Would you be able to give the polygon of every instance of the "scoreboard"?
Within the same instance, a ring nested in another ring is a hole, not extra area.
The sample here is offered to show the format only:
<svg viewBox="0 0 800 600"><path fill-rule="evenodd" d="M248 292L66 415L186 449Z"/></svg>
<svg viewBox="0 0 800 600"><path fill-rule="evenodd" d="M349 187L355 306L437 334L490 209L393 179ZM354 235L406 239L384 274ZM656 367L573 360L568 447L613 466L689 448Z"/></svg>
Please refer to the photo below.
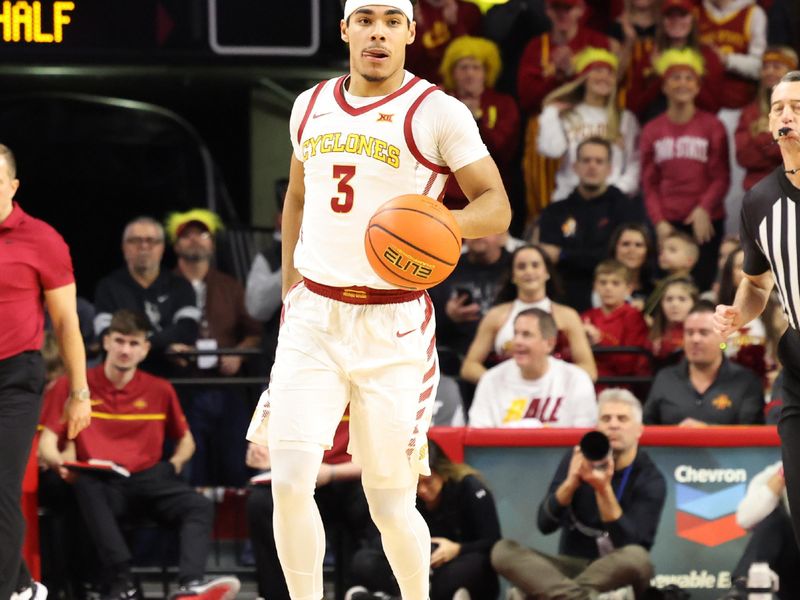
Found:
<svg viewBox="0 0 800 600"><path fill-rule="evenodd" d="M167 60L210 61L227 61L250 57L311 57L318 51L320 44L320 0L0 0L0 60L79 62L104 62L110 60L149 62Z"/></svg>

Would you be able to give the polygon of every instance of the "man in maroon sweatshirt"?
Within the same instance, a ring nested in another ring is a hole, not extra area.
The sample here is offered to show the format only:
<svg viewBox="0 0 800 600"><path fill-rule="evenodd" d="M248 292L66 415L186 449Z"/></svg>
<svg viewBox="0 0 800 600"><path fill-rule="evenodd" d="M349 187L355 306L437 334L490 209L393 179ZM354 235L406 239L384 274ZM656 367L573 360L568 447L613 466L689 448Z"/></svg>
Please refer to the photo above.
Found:
<svg viewBox="0 0 800 600"><path fill-rule="evenodd" d="M656 69L663 78L663 90L668 102L667 111L644 126L640 140L641 158L646 209L660 240L677 228L694 236L700 246L700 257L692 274L701 290L709 289L715 275L718 250L723 235L724 201L729 185L728 143L723 123L714 115L698 109L695 104L703 71L703 60L695 50L686 49L664 51L656 63Z"/></svg>

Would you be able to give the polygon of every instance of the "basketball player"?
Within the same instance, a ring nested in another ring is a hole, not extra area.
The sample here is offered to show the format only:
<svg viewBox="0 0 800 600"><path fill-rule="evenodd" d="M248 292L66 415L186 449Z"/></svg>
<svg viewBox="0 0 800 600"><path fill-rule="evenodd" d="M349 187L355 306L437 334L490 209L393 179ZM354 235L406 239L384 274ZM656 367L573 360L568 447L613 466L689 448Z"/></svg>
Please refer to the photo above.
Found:
<svg viewBox="0 0 800 600"><path fill-rule="evenodd" d="M780 341L778 351L784 374L784 402L779 426L787 490L795 536L800 538L800 256L800 213L796 210L800 201L800 71L791 71L782 78L772 91L768 128L781 150L783 164L747 192L743 199L740 236L744 254L744 277L737 291L733 306L718 305L714 319L715 327L724 339L762 313L773 286L777 285L789 326Z"/></svg>
<svg viewBox="0 0 800 600"><path fill-rule="evenodd" d="M324 449L328 448L346 406L350 402L350 453L362 469L362 479L372 518L381 532L383 545L405 600L427 600L430 562L430 534L414 505L418 474L428 474L426 435L439 376L434 341L435 326L430 299L426 293L393 289L370 269L363 244L368 221L380 205L397 195L415 193L441 198L448 175L453 173L470 202L463 210L452 212L467 239L506 231L511 209L498 170L480 138L474 119L464 104L404 70L405 48L415 40L411 0L347 0L340 26L342 40L349 45L350 71L347 76L325 81L301 94L294 104L290 124L293 153L283 216L283 267L284 317L269 389L257 409L249 439L263 444L266 436L271 454L275 541L292 599L319 600L323 596L322 563L325 547L323 528L312 496Z"/></svg>
<svg viewBox="0 0 800 600"><path fill-rule="evenodd" d="M90 406L85 367L85 353L77 317L75 284L69 250L61 236L49 225L26 214L13 200L19 186L13 152L0 143L0 315L0 600L19 597L39 599L47 594L42 585L34 582L21 559L25 523L19 506L23 478L38 420L44 383L44 368L40 352L43 342L45 306L50 316L70 383L69 399L64 410L68 423L68 434L71 439L90 423Z"/></svg>

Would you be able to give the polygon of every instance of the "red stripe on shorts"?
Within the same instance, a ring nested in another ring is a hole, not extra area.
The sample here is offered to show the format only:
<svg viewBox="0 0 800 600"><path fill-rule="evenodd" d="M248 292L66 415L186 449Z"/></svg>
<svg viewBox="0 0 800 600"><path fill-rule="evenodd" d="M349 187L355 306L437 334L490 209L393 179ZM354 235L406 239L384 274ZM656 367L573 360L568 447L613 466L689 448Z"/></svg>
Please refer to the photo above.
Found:
<svg viewBox="0 0 800 600"><path fill-rule="evenodd" d="M430 360L433 355L435 348L436 338L434 335L427 350L427 359Z"/></svg>
<svg viewBox="0 0 800 600"><path fill-rule="evenodd" d="M436 361L434 361L429 371L425 374L423 378L422 383L426 382L432 378L436 371L437 366Z"/></svg>
<svg viewBox="0 0 800 600"><path fill-rule="evenodd" d="M420 394L419 402L423 402L428 399L431 395L433 390L433 386L429 386L425 391Z"/></svg>
<svg viewBox="0 0 800 600"><path fill-rule="evenodd" d="M432 302L429 295L426 293L424 294L425 302L425 311L424 320L421 326L421 333L425 334L425 331L430 323L433 315L433 307Z"/></svg>

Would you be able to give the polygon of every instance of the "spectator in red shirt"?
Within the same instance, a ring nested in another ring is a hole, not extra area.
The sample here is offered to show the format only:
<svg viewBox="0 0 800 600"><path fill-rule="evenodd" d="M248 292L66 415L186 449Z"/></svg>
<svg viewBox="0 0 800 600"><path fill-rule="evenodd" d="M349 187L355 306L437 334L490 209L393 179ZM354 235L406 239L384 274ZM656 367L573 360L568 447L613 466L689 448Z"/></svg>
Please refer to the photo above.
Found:
<svg viewBox="0 0 800 600"><path fill-rule="evenodd" d="M527 45L520 61L517 82L517 98L523 111L530 114L537 114L546 95L561 85L573 79L575 75L573 60L575 54L588 46L616 50L619 44L605 35L580 25L581 18L584 13L585 7L583 0L547 0L546 12L552 23L551 31L532 39Z"/></svg>
<svg viewBox="0 0 800 600"><path fill-rule="evenodd" d="M641 312L626 302L632 288L630 271L621 263L613 259L605 259L597 265L595 272L594 289L601 301L601 307L584 311L581 316L592 347L636 346L649 349L648 329ZM599 376L645 375L649 373L649 365L646 356L640 354L604 353L595 355ZM601 391L605 386L598 385L597 392Z"/></svg>
<svg viewBox="0 0 800 600"><path fill-rule="evenodd" d="M61 236L49 225L26 214L13 200L19 186L14 155L7 146L0 144L0 300L3 318L0 330L0 598L6 599L21 594L37 599L46 597L46 588L33 581L21 556L24 534L24 522L20 507L23 478L36 428L44 385L44 366L39 352L43 344L45 307L49 313L67 372L63 392L66 405L62 404L67 422L67 433L71 439L88 425L90 417L89 392L86 384L85 355L76 308L76 290L69 250Z"/></svg>
<svg viewBox="0 0 800 600"><path fill-rule="evenodd" d="M42 419L44 425L39 448L43 460L66 480L73 482L75 494L89 534L95 546L103 569L111 578L105 599L137 600L140 596L131 576L131 555L117 519L140 511L180 527L179 589L171 598L199 597L232 600L240 587L236 577L223 577L203 582L206 559L210 549L213 507L210 501L196 492L178 476L194 451L194 442L174 390L166 380L148 374L137 369L151 347L146 335L151 326L145 316L124 309L114 313L103 341L106 360L88 371L88 383L92 398L93 422L75 439L75 459L85 465L92 460L110 461L130 472L130 477L87 471L76 475L66 468L57 443L65 431L59 417L63 398L68 394L68 382L62 377L47 393L46 404L50 410ZM178 441L168 461L161 462L163 444L166 436Z"/></svg>
<svg viewBox="0 0 800 600"><path fill-rule="evenodd" d="M453 40L446 50L440 68L445 90L463 102L470 110L478 125L481 136L500 171L507 189L511 186L513 160L517 156L520 134L520 115L514 97L495 91L494 86L502 67L499 51L496 45L488 39L469 36L462 36ZM450 177L446 190L445 202L450 209L463 208L468 202L454 177Z"/></svg>
<svg viewBox="0 0 800 600"><path fill-rule="evenodd" d="M692 307L697 301L699 297L697 289L689 278L672 280L666 285L658 307L653 317L653 324L650 331L650 338L652 342L653 352L659 366L663 366L674 363L682 352L684 340L683 324Z"/></svg>
<svg viewBox="0 0 800 600"><path fill-rule="evenodd" d="M723 202L729 186L728 144L724 126L716 116L698 109L695 104L703 71L702 57L692 49L666 51L660 55L656 68L663 79L663 89L668 101L667 112L648 123L643 129L640 143L645 205L660 242L675 229L691 233L700 246L700 257L693 275L699 287L704 290L710 287L714 279L719 246L722 240L725 211Z"/></svg>
<svg viewBox="0 0 800 600"><path fill-rule="evenodd" d="M416 75L435 83L441 83L439 67L448 44L457 37L465 35L480 35L482 26L482 15L479 8L473 3L463 0L419 0L415 6L414 15L416 26L416 42L406 47L406 68Z"/></svg>
<svg viewBox="0 0 800 600"><path fill-rule="evenodd" d="M737 161L746 171L743 185L745 192L783 163L779 145L774 143L768 125L768 119L770 107L770 97L772 89L787 72L798 68L798 55L792 48L781 46L774 46L767 49L763 57L759 88L756 99L742 110L735 135Z"/></svg>

